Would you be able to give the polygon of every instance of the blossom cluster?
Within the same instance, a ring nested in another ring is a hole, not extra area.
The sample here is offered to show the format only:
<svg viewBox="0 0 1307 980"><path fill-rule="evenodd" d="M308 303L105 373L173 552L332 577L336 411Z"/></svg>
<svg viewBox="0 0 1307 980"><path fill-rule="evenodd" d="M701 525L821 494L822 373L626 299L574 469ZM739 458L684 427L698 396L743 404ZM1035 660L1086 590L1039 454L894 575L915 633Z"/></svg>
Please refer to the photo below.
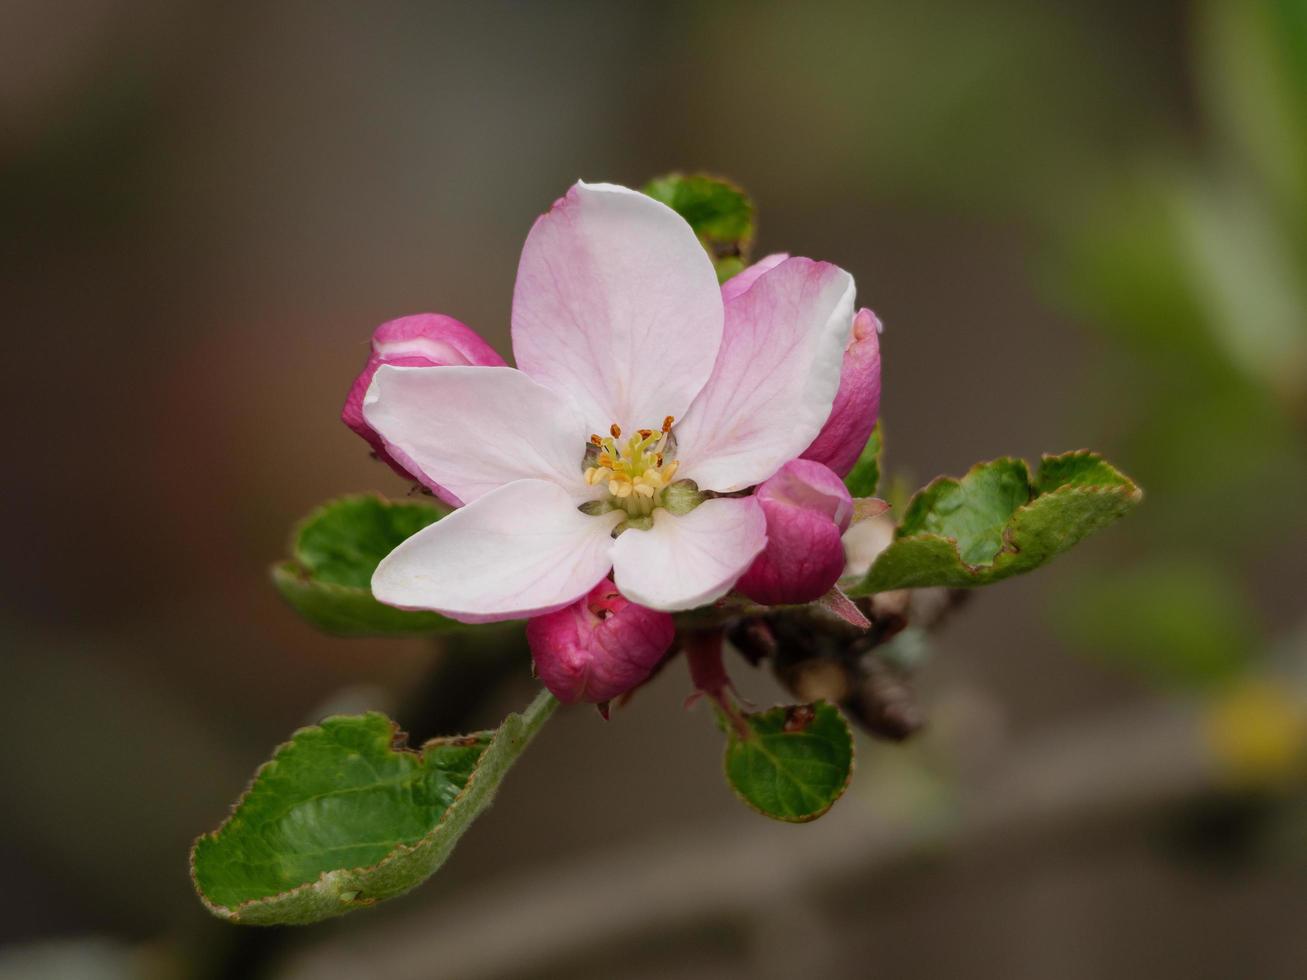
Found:
<svg viewBox="0 0 1307 980"><path fill-rule="evenodd" d="M853 278L834 264L781 254L769 255L719 286L712 264L686 220L665 205L625 187L581 182L536 221L523 247L512 304L513 368L471 329L448 315L424 314L395 319L375 329L370 360L351 388L342 417L397 472L419 483L456 510L398 546L376 569L371 586L378 600L400 608L432 610L469 624L523 618L539 677L561 701L607 702L646 681L675 641L674 614L715 603L732 591L762 605L806 603L826 595L846 570L845 536L855 515L844 481L876 423L880 393L879 323L870 310L856 308Z"/></svg>

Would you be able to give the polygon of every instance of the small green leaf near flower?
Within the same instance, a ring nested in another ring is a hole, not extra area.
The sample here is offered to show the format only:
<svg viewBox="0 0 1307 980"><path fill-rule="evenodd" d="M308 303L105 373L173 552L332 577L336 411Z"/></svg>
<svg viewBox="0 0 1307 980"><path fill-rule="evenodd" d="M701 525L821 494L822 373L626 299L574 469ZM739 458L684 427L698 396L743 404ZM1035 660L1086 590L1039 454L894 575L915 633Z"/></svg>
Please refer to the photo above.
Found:
<svg viewBox="0 0 1307 980"><path fill-rule="evenodd" d="M489 805L499 782L535 732L558 704L544 692L523 714L510 714L497 731L434 739L415 751L404 747L404 736L393 722L380 713L334 717L295 733L262 768L223 826L197 840L192 851L192 878L203 902L218 917L244 924L303 924L338 915L409 891L438 869L472 821Z"/></svg>
<svg viewBox="0 0 1307 980"><path fill-rule="evenodd" d="M854 752L851 730L838 709L822 700L813 704L776 707L763 712L742 714L748 732L746 736L728 724L728 742L725 754L725 771L732 788L744 802L764 815L786 822L808 822L824 814L845 791L851 776Z"/></svg>
<svg viewBox="0 0 1307 980"><path fill-rule="evenodd" d="M866 498L876 496L881 474L881 462L884 446L881 422L877 421L867 442L850 472L844 478L844 482L853 498Z"/></svg>
<svg viewBox="0 0 1307 980"><path fill-rule="evenodd" d="M432 632L457 627L456 623L436 613L402 610L381 604L372 596L369 585L373 571L384 557L407 538L446 515L445 509L424 501L391 502L368 493L331 500L307 516L293 531L291 559L275 564L270 571L278 591L305 619L324 631L340 635L363 635Z"/></svg>
<svg viewBox="0 0 1307 980"><path fill-rule="evenodd" d="M1038 475L1033 480L1024 460L1004 458L975 466L962 479L939 478L914 495L895 534L895 541L877 558L863 581L845 590L856 596L897 589L936 586L963 587L987 584L1037 568L1097 530L1121 518L1138 504L1143 494L1133 482L1096 454L1083 451L1044 457Z"/></svg>

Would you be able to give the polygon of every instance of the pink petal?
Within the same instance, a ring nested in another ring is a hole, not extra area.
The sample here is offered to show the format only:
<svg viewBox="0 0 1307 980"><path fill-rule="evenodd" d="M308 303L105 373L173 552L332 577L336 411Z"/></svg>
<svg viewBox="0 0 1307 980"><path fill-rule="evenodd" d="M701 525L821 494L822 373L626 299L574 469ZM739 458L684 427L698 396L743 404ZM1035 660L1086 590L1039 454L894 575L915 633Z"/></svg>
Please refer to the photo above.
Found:
<svg viewBox="0 0 1307 980"><path fill-rule="evenodd" d="M818 436L803 453L802 457L823 463L842 477L852 469L867 441L878 417L881 385L881 364L879 344L880 323L872 312L864 307L854 316L850 341L844 354L839 387L830 415Z"/></svg>
<svg viewBox="0 0 1307 980"><path fill-rule="evenodd" d="M628 529L617 538L613 555L616 582L623 595L650 608L671 611L691 609L715 601L727 592L766 544L766 519L753 497L709 499L684 516L676 516L663 509L654 511L654 525L650 530Z"/></svg>
<svg viewBox="0 0 1307 980"><path fill-rule="evenodd" d="M840 534L848 528L853 511L852 500L841 479L826 466L807 460L792 460L759 487L755 496L766 516L767 546L736 585L737 590L754 600L768 605L811 602L821 597L833 587L845 568L845 557Z"/></svg>
<svg viewBox="0 0 1307 980"><path fill-rule="evenodd" d="M774 253L764 257L746 268L722 284L721 289L723 301L728 303L749 289L763 273L769 271L790 257L789 253Z"/></svg>
<svg viewBox="0 0 1307 980"><path fill-rule="evenodd" d="M711 378L676 431L681 476L695 480L702 489L727 492L754 486L773 474L785 462L798 456L813 441L828 417L839 383L843 351L853 310L854 283L849 274L831 264L791 257L759 277L753 286L726 305L726 330Z"/></svg>
<svg viewBox="0 0 1307 980"><path fill-rule="evenodd" d="M568 607L530 620L525 630L539 678L560 701L602 703L626 693L645 681L666 653L676 634L672 616L630 602L620 594L610 579L604 579L585 597Z"/></svg>
<svg viewBox="0 0 1307 980"><path fill-rule="evenodd" d="M613 421L628 431L643 427L657 428L667 414L681 418L709 375L722 335L723 307L712 264L687 223L671 209L640 193L610 184L576 184L531 230L521 256L513 299L512 334L517 365L538 381L573 398L592 431L604 432Z"/></svg>
<svg viewBox="0 0 1307 980"><path fill-rule="evenodd" d="M504 360L471 329L451 317L435 314L419 314L391 320L378 326L373 333L369 360L351 387L342 411L342 421L371 445L377 456L403 477L423 482L440 496L445 496L440 488L417 472L404 467L387 452L383 439L368 425L363 416L363 401L377 368L383 363L404 366L478 365L503 366Z"/></svg>
<svg viewBox="0 0 1307 980"><path fill-rule="evenodd" d="M381 435L390 454L445 489L459 503L469 503L499 486L521 479L544 479L565 487L579 502L593 495L584 484L582 463L588 431L568 400L508 367L444 367L439 370L382 365L377 371L364 402L364 419Z"/></svg>
<svg viewBox="0 0 1307 980"><path fill-rule="evenodd" d="M580 513L570 495L558 485L540 480L521 480L496 489L410 537L380 563L371 580L372 590L378 601L401 608L433 610L463 622L476 623L537 616L566 606L585 594L609 572L614 543L610 532L619 518L618 512L595 517Z"/></svg>

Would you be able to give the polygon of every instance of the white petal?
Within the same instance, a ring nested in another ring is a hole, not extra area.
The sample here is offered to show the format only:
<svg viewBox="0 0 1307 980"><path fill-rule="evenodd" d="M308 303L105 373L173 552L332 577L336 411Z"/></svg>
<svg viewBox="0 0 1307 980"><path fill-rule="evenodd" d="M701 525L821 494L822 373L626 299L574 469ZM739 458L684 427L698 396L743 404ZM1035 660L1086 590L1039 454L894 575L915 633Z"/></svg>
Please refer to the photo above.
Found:
<svg viewBox="0 0 1307 980"><path fill-rule="evenodd" d="M363 414L368 424L381 435L394 456L409 459L421 473L466 504L513 480L536 478L548 480L566 488L578 502L594 495L585 487L582 463L588 431L570 402L513 368L472 366L403 367L381 365L364 399Z"/></svg>
<svg viewBox="0 0 1307 980"><path fill-rule="evenodd" d="M681 476L695 480L701 488L727 492L753 486L772 476L781 465L801 454L823 428L839 386L843 354L853 316L854 282L849 274L831 264L791 257L760 276L750 288L727 303L725 332L712 376L676 430Z"/></svg>
<svg viewBox="0 0 1307 980"><path fill-rule="evenodd" d="M588 592L609 572L614 541L610 531L620 518L619 512L595 517L580 514L568 493L556 484L538 480L520 480L494 490L409 538L382 561L372 577L372 591L379 601L402 608L434 610L464 622L486 622L530 617L562 608Z"/></svg>
<svg viewBox="0 0 1307 980"><path fill-rule="evenodd" d="M540 382L573 398L593 431L604 432L613 421L628 431L643 427L657 428L667 414L680 418L708 379L723 331L723 305L713 266L688 224L671 209L638 192L612 185L580 183L534 224L522 252L513 299L512 336L517 365Z"/></svg>
<svg viewBox="0 0 1307 980"><path fill-rule="evenodd" d="M654 512L654 526L648 530L628 529L617 538L613 556L616 585L628 599L650 608L668 611L692 609L718 599L732 587L766 545L766 519L754 498L711 498L683 516L676 516L661 508Z"/></svg>

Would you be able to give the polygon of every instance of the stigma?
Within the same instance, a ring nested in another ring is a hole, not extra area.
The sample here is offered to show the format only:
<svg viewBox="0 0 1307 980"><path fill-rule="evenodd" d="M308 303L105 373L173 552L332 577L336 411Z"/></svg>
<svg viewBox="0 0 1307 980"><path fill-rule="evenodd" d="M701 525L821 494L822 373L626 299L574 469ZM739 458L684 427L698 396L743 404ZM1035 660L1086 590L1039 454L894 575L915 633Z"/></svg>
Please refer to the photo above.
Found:
<svg viewBox="0 0 1307 980"><path fill-rule="evenodd" d="M669 439L674 417L668 416L659 430L641 429L623 441L621 427L613 423L608 437L604 438L596 434L589 437L595 464L585 468L584 475L587 485L604 487L609 503L634 517L647 516L662 503L662 491L673 482L679 463L670 458Z"/></svg>

